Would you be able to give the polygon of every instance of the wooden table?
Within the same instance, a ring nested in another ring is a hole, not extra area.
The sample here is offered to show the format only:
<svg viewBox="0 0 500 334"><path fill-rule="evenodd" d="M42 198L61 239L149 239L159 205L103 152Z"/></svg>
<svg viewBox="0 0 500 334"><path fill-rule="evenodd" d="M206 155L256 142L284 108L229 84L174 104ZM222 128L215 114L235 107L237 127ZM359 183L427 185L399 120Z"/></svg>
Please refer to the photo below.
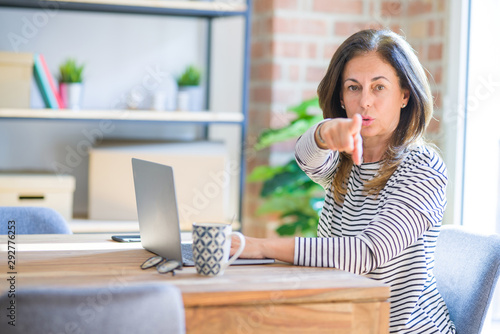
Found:
<svg viewBox="0 0 500 334"><path fill-rule="evenodd" d="M119 243L112 241L109 234L77 234L73 235L19 235L15 237L16 257L16 289L31 286L109 285L130 282L164 281L178 286L182 292L185 308L187 333L196 333L384 333L388 333L389 303L389 287L373 280L334 269L301 267L280 263L270 265L232 266L221 277L204 277L197 275L194 268L186 267L175 276L158 274L155 269L141 270L138 265L152 255L137 243ZM1 271L0 276L0 292L4 293L8 289L6 279L10 271L7 265L7 236L0 236Z"/></svg>

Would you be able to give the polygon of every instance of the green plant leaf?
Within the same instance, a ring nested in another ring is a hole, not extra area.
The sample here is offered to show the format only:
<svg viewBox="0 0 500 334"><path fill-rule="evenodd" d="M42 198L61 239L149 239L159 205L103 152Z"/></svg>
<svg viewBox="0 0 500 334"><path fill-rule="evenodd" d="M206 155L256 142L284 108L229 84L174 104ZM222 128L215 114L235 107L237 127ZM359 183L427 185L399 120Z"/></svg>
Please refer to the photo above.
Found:
<svg viewBox="0 0 500 334"><path fill-rule="evenodd" d="M303 229L301 231L301 235L304 237L312 238L317 237L317 221L315 221L313 227L310 223L309 228Z"/></svg>
<svg viewBox="0 0 500 334"><path fill-rule="evenodd" d="M200 69L192 65L189 65L182 74L177 80L178 86L197 86L200 84L201 78L201 73Z"/></svg>
<svg viewBox="0 0 500 334"><path fill-rule="evenodd" d="M296 221L285 223L276 229L276 231L279 235L284 236L301 235L307 237L317 237L317 224L316 226L317 221L316 217L310 217L304 216L302 217L298 217Z"/></svg>
<svg viewBox="0 0 500 334"><path fill-rule="evenodd" d="M272 178L277 174L282 173L286 170L287 166L273 166L261 165L263 166L258 166L253 169L252 172L248 175L247 180L249 182L260 182L268 180Z"/></svg>
<svg viewBox="0 0 500 334"><path fill-rule="evenodd" d="M279 217L282 218L293 217L299 220L306 220L311 218L315 218L317 216L315 212L310 210L306 211L292 210L294 211L285 212Z"/></svg>
<svg viewBox="0 0 500 334"><path fill-rule="evenodd" d="M296 221L291 223L291 224L295 225L296 229L296 233L308 237L316 237L317 235L317 228L318 216L314 215L310 216L306 216L300 215L295 217L298 219Z"/></svg>
<svg viewBox="0 0 500 334"><path fill-rule="evenodd" d="M282 236L291 236L295 235L298 227L296 223L291 223L287 224L284 224L278 227L276 230L277 233Z"/></svg>
<svg viewBox="0 0 500 334"><path fill-rule="evenodd" d="M301 211L313 215L317 213L310 207L309 202L309 196L301 194L293 193L289 193L287 194L283 194L279 196L270 196L261 204L257 210L257 214L280 213L290 212L297 211Z"/></svg>
<svg viewBox="0 0 500 334"><path fill-rule="evenodd" d="M59 70L59 77L58 79L60 83L81 83L83 80L83 70L85 65L78 65L74 59L70 58L60 65Z"/></svg>
<svg viewBox="0 0 500 334"><path fill-rule="evenodd" d="M285 141L297 138L300 136L313 125L317 123L323 119L322 115L317 115L313 116L308 116L304 118L294 120L289 126L283 128L277 129L270 129L263 132L259 137L255 147L256 150L260 150L268 147L276 143Z"/></svg>
<svg viewBox="0 0 500 334"><path fill-rule="evenodd" d="M286 165L290 167L280 173L276 174L271 178L265 181L262 188L261 195L264 197L268 196L271 194L288 193L292 193L307 190L308 186L304 189L303 185L309 183L307 182L312 182L308 176L296 165L295 161L292 163L298 168L296 169L291 168L294 165Z"/></svg>
<svg viewBox="0 0 500 334"><path fill-rule="evenodd" d="M298 205L301 203L296 203L297 201L289 199L292 196L279 196L267 198L265 202L262 203L257 210L258 215L270 213L274 213L278 212L296 210Z"/></svg>
<svg viewBox="0 0 500 334"><path fill-rule="evenodd" d="M290 107L288 110L292 111L297 114L299 118L306 117L307 115L311 115L311 112L317 113L321 113L321 110L319 105L319 101L318 97L316 97L306 100L295 106Z"/></svg>
<svg viewBox="0 0 500 334"><path fill-rule="evenodd" d="M305 196L312 196L318 193L323 195L324 191L323 188L311 180L300 168L294 159L293 159L279 170L270 178L266 179L261 190L261 197L267 197L273 195L279 196L280 194L287 193L296 193Z"/></svg>

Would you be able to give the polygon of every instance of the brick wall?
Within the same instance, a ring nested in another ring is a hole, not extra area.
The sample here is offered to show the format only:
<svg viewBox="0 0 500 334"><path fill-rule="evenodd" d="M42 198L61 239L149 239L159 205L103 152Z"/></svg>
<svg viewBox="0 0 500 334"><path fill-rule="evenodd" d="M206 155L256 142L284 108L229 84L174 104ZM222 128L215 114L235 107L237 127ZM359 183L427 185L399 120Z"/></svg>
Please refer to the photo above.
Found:
<svg viewBox="0 0 500 334"><path fill-rule="evenodd" d="M337 47L350 35L361 29L386 27L404 35L417 52L419 59L429 72L436 108L435 117L429 129L429 137L439 143L441 131L440 120L441 95L443 87L442 82L446 69L443 59L446 51L445 37L447 13L447 0L413 0L387 1L381 0L254 0L253 7L249 120L249 144L251 145L262 130L271 127L281 127L289 121L291 115L286 112L287 108L315 95L318 83L325 73L329 62ZM245 216L244 225L245 233L257 236L269 235L276 225L271 217L255 217L255 210L260 201L258 195L260 184L248 184L245 196ZM292 156L294 141L274 146L270 149L252 155L246 163L249 172L257 165L282 163Z"/></svg>

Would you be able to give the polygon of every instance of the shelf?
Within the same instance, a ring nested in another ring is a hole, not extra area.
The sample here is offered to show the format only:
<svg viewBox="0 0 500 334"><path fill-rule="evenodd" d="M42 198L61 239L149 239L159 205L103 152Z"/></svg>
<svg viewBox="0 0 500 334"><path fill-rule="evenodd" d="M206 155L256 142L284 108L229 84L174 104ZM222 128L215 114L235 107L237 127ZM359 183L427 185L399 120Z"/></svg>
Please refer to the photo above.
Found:
<svg viewBox="0 0 500 334"><path fill-rule="evenodd" d="M80 110L76 111L72 110L36 109L0 109L0 118L7 119L27 119L50 120L105 120L128 121L143 121L166 122L212 123L230 123L239 124L243 122L244 118L241 113L231 112L220 112L202 111L198 112L184 111L167 111L131 110Z"/></svg>
<svg viewBox="0 0 500 334"><path fill-rule="evenodd" d="M235 1L209 1L153 0L67 0L63 1L57 0L48 1L44 0L0 0L0 6L13 7L36 8L45 8L48 10L67 10L90 11L120 13L168 15L204 17L212 17L246 15L247 5L244 3L235 3Z"/></svg>

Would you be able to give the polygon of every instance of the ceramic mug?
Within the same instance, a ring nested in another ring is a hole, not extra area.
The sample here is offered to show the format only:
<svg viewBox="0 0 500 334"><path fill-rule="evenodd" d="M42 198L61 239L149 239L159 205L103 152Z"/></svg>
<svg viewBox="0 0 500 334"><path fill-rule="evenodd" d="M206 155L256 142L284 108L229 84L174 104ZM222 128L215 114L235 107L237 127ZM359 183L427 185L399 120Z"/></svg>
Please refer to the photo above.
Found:
<svg viewBox="0 0 500 334"><path fill-rule="evenodd" d="M193 258L195 265L198 274L205 276L213 276L222 275L227 267L236 260L243 250L245 246L245 238L240 232L232 232L232 228L230 224L216 223L193 223L192 236ZM231 242L231 238L234 234L240 238L240 246L236 253L230 259L229 257Z"/></svg>

